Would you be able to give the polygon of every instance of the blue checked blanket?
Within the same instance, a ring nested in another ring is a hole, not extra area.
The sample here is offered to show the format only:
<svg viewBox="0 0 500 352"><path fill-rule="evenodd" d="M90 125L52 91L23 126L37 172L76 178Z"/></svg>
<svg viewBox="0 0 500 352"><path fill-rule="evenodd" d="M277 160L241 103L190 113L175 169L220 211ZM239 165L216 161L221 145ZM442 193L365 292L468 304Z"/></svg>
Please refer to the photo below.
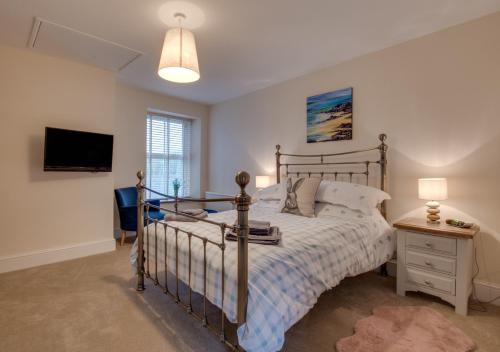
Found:
<svg viewBox="0 0 500 352"><path fill-rule="evenodd" d="M335 286L344 278L372 270L392 257L394 246L391 228L379 213L369 215L344 216L344 212L321 218L309 218L272 211L253 206L248 217L255 220L270 221L273 226L278 226L282 234L282 242L275 247L249 243L249 277L247 322L237 330L239 343L247 352L262 351L278 351L283 347L285 332L311 309L322 292ZM237 242L226 241L225 262L225 285L223 310L230 321L236 322L237 286ZM207 244L207 298L220 309L222 305L221 290L221 250L213 244ZM175 232L168 228L166 234L162 225L158 223L156 233L158 244L158 268L163 270L165 242L167 238L167 260L168 270L175 274ZM191 288L202 295L204 282L202 241L193 237L191 245L192 253ZM170 222L169 224L221 243L221 230L216 226L205 223ZM188 283L188 237L179 232L178 238L179 252L179 278ZM149 235L149 262L150 272L153 276L155 257L154 242L155 233L154 224L150 224L145 233L145 246ZM233 224L236 218L235 210L209 215L212 220ZM163 274L159 274L159 278L163 285Z"/></svg>

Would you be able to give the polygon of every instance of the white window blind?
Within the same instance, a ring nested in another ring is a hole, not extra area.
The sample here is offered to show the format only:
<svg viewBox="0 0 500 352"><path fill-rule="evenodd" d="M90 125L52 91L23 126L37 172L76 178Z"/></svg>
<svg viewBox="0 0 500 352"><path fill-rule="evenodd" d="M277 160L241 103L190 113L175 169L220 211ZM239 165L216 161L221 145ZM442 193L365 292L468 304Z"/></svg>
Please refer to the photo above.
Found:
<svg viewBox="0 0 500 352"><path fill-rule="evenodd" d="M190 163L191 159L191 142L192 120L177 117L153 114L148 114L146 124L146 154L147 158L146 173L146 186L163 194L174 195L173 183L176 179L180 181L181 185L178 196L185 197L190 195L191 171ZM149 192L146 195L147 198L162 198Z"/></svg>

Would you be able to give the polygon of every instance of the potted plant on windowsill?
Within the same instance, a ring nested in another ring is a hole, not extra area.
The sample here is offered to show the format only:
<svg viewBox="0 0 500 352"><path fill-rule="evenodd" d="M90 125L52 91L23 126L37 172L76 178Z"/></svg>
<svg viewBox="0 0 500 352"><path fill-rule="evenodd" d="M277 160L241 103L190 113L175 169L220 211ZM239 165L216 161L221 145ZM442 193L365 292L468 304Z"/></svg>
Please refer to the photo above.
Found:
<svg viewBox="0 0 500 352"><path fill-rule="evenodd" d="M178 199L179 190L181 187L181 182L177 179L176 178L173 182L174 195L175 199L175 210L177 213L178 209L178 204L177 197Z"/></svg>
<svg viewBox="0 0 500 352"><path fill-rule="evenodd" d="M179 191L179 190L181 187L181 182L177 179L176 178L173 182L174 195L177 199Z"/></svg>

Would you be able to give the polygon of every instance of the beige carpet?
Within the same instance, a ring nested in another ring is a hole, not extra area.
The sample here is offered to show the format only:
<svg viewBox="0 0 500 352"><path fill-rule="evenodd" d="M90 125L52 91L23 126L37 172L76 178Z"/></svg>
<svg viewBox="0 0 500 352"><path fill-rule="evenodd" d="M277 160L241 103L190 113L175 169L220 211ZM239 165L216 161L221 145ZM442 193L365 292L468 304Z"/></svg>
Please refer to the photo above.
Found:
<svg viewBox="0 0 500 352"><path fill-rule="evenodd" d="M186 315L183 309L148 282L146 292L137 295L128 262L130 244L111 253L0 275L0 351L51 351L115 351L119 352L136 351L226 351L224 347L213 334L201 327L198 321ZM315 308L287 333L284 351L334 351L336 342L339 338L351 335L356 321L371 314L372 309L379 305L425 305L437 310L461 329L477 343L481 352L496 352L500 350L500 308L489 306L486 313L471 311L467 318L456 315L450 306L436 299L420 294L411 294L404 298L396 296L394 279L381 277L371 273L354 278L345 280L337 288L323 294Z"/></svg>

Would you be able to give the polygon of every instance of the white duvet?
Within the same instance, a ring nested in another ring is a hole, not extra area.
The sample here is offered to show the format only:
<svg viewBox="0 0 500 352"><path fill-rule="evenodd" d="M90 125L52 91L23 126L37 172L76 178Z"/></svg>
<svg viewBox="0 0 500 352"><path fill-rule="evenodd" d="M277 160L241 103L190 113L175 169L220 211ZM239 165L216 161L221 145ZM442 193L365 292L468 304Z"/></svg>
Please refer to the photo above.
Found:
<svg viewBox="0 0 500 352"><path fill-rule="evenodd" d="M282 349L285 332L311 309L322 292L335 286L344 278L372 270L388 260L393 254L394 246L391 228L378 211L371 215L366 215L338 206L325 217L311 218L281 213L268 209L253 206L249 214L250 219L270 221L273 226L279 226L282 236L282 242L279 246L249 244L249 277L247 322L238 329L239 344L247 351L276 351ZM158 277L163 285L165 237L168 250L167 270L175 274L175 232L169 228L166 235L163 226L158 223L155 236L154 224L150 224L145 235L145 246L149 241L149 257L147 262L151 276L155 277L155 261L157 257ZM236 322L237 283L236 278L236 242L226 241L225 260L225 289L223 310L230 321ZM221 250L214 245L207 244L207 298L221 309ZM191 238L191 285L194 291L203 294L203 245L200 239ZM221 230L216 226L201 222L192 223L168 222L173 225L215 241L221 242ZM188 238L180 232L178 236L179 256L179 276L184 282L188 283ZM236 218L235 210L210 215L211 220L233 224ZM158 247L156 254L154 247L155 239Z"/></svg>

